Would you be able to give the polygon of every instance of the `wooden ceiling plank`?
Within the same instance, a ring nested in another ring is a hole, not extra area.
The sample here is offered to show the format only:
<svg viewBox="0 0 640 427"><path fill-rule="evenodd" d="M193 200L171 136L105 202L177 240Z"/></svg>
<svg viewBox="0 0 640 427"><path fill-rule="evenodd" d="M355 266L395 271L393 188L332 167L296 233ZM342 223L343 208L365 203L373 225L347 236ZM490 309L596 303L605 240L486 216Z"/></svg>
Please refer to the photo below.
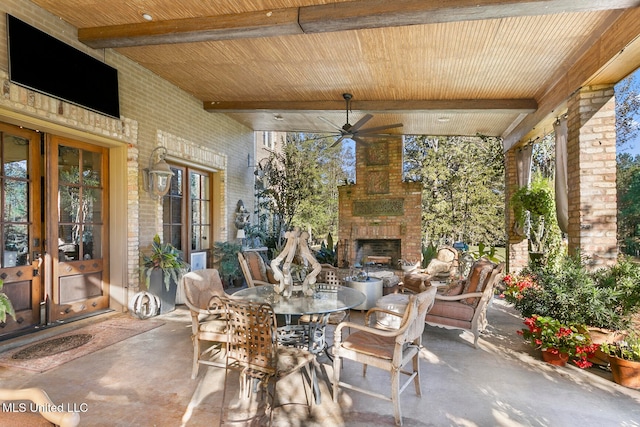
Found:
<svg viewBox="0 0 640 427"><path fill-rule="evenodd" d="M355 111L382 112L386 111L401 112L410 112L436 110L441 111L486 111L490 110L497 111L505 111L534 112L537 108L537 102L532 99L474 99L470 100L414 100L400 101L394 100L384 101L377 101L355 100L351 101L351 109ZM308 101L303 102L275 101L209 101L203 103L205 110L221 112L284 111L317 111L344 110L345 106L343 101Z"/></svg>
<svg viewBox="0 0 640 427"><path fill-rule="evenodd" d="M535 126L547 116L554 113L559 114L559 108L571 95L574 91L579 90L581 85L588 81L590 84L615 83L594 81L594 77L613 58L635 40L640 31L640 8L634 8L626 11L595 41L591 43L582 56L554 83L550 83L544 96L539 99L539 109L524 120L510 133L504 136L503 144L505 152L515 146L522 140L530 139Z"/></svg>
<svg viewBox="0 0 640 427"><path fill-rule="evenodd" d="M272 37L277 36L299 34L303 33L298 24L298 8L288 8L269 11L264 11L171 20L99 27L83 28L78 29L78 40L93 48L110 48L164 44L169 44L245 38Z"/></svg>
<svg viewBox="0 0 640 427"><path fill-rule="evenodd" d="M307 33L322 33L339 31L473 20L498 19L508 17L630 8L640 5L640 0L585 0L568 2L564 0L453 0L445 2L434 0L368 0L355 2L346 2L213 16L86 28L78 29L78 40L93 48L111 48L150 45L280 36Z"/></svg>

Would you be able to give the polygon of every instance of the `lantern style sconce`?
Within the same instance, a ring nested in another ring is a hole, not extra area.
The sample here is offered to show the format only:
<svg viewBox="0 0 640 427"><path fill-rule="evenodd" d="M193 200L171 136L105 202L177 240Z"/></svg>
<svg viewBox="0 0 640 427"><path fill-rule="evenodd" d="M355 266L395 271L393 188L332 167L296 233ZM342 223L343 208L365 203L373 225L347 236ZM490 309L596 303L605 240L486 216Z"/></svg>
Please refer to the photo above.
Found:
<svg viewBox="0 0 640 427"><path fill-rule="evenodd" d="M143 179L144 189L149 193L152 198L160 199L167 194L170 188L171 179L174 174L169 165L166 163L165 158L167 152L165 147L159 146L152 151L149 161L149 167L144 169L143 170ZM155 164L153 159L157 157L158 160Z"/></svg>

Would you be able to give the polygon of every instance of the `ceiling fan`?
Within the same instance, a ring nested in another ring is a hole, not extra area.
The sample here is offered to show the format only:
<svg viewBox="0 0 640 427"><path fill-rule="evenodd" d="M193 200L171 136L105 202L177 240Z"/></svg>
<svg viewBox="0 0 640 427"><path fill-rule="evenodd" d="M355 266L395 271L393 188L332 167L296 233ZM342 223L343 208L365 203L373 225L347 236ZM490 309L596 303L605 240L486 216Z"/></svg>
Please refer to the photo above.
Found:
<svg viewBox="0 0 640 427"><path fill-rule="evenodd" d="M349 93L342 93L346 103L346 123L341 127L334 124L324 117L317 117L337 130L337 132L334 131L332 135L329 135L323 138L338 136L338 139L329 148L333 148L345 139L351 139L357 142L364 142L357 137L362 136L372 136L378 134L378 132L403 126L403 124L399 123L362 129L362 126L373 117L371 114L366 114L352 126L349 122L350 103L353 95Z"/></svg>

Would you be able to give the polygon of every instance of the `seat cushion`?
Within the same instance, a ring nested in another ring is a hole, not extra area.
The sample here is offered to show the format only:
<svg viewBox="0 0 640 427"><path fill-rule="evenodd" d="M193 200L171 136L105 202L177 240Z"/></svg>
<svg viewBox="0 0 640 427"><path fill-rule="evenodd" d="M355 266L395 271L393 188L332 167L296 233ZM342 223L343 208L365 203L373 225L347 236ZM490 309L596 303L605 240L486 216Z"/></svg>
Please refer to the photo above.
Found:
<svg viewBox="0 0 640 427"><path fill-rule="evenodd" d="M13 412L9 411L0 412L0 426L23 427L54 426L54 424L48 421L36 412L20 412L17 410ZM30 402L26 403L25 402L27 410L32 405L36 405Z"/></svg>
<svg viewBox="0 0 640 427"><path fill-rule="evenodd" d="M489 281L489 277L495 265L490 262L481 260L474 265L464 288L463 293L483 292ZM460 301L475 308L481 298L476 297L470 297Z"/></svg>
<svg viewBox="0 0 640 427"><path fill-rule="evenodd" d="M212 320L201 322L199 328L201 332L218 333L222 334L226 333L226 320L221 320L215 319L217 320Z"/></svg>
<svg viewBox="0 0 640 427"><path fill-rule="evenodd" d="M432 315L431 313L428 313L425 318L425 322L431 323L439 325L443 325L455 328L471 330L471 322L462 320Z"/></svg>
<svg viewBox="0 0 640 427"><path fill-rule="evenodd" d="M466 304L464 304L458 301L445 301L436 299L435 303L427 315L427 317L431 315L436 316L467 321L471 321L475 312L474 308Z"/></svg>
<svg viewBox="0 0 640 427"><path fill-rule="evenodd" d="M285 376L313 362L315 358L315 356L307 350L293 347L281 346L277 346L277 370L279 376Z"/></svg>
<svg viewBox="0 0 640 427"><path fill-rule="evenodd" d="M245 252L244 254L251 276L255 280L259 280L264 282L268 282L266 267L264 261L261 257L257 252Z"/></svg>
<svg viewBox="0 0 640 427"><path fill-rule="evenodd" d="M458 280L460 281L455 281L438 291L439 294L445 296L455 296L461 294L465 287L466 281L462 280Z"/></svg>
<svg viewBox="0 0 640 427"><path fill-rule="evenodd" d="M346 349L373 356L380 358L391 360L393 356L393 352L395 347L395 337L384 337L364 332L365 331L358 331L351 334L343 341L342 346Z"/></svg>

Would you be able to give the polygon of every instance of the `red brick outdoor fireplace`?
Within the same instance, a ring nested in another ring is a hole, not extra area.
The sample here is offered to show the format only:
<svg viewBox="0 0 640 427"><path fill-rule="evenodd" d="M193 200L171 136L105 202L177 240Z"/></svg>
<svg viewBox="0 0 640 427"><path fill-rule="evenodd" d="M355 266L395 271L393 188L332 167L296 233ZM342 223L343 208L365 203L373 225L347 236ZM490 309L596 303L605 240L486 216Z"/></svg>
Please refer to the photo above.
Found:
<svg viewBox="0 0 640 427"><path fill-rule="evenodd" d="M382 138L363 139L366 144L358 143L356 147L356 183L339 187L339 230L338 261L340 267L351 267L358 263L362 264L367 256L377 256L390 257L392 266L396 266L399 258L418 262L421 258L421 204L422 184L418 182L402 182L402 136L389 136Z"/></svg>

